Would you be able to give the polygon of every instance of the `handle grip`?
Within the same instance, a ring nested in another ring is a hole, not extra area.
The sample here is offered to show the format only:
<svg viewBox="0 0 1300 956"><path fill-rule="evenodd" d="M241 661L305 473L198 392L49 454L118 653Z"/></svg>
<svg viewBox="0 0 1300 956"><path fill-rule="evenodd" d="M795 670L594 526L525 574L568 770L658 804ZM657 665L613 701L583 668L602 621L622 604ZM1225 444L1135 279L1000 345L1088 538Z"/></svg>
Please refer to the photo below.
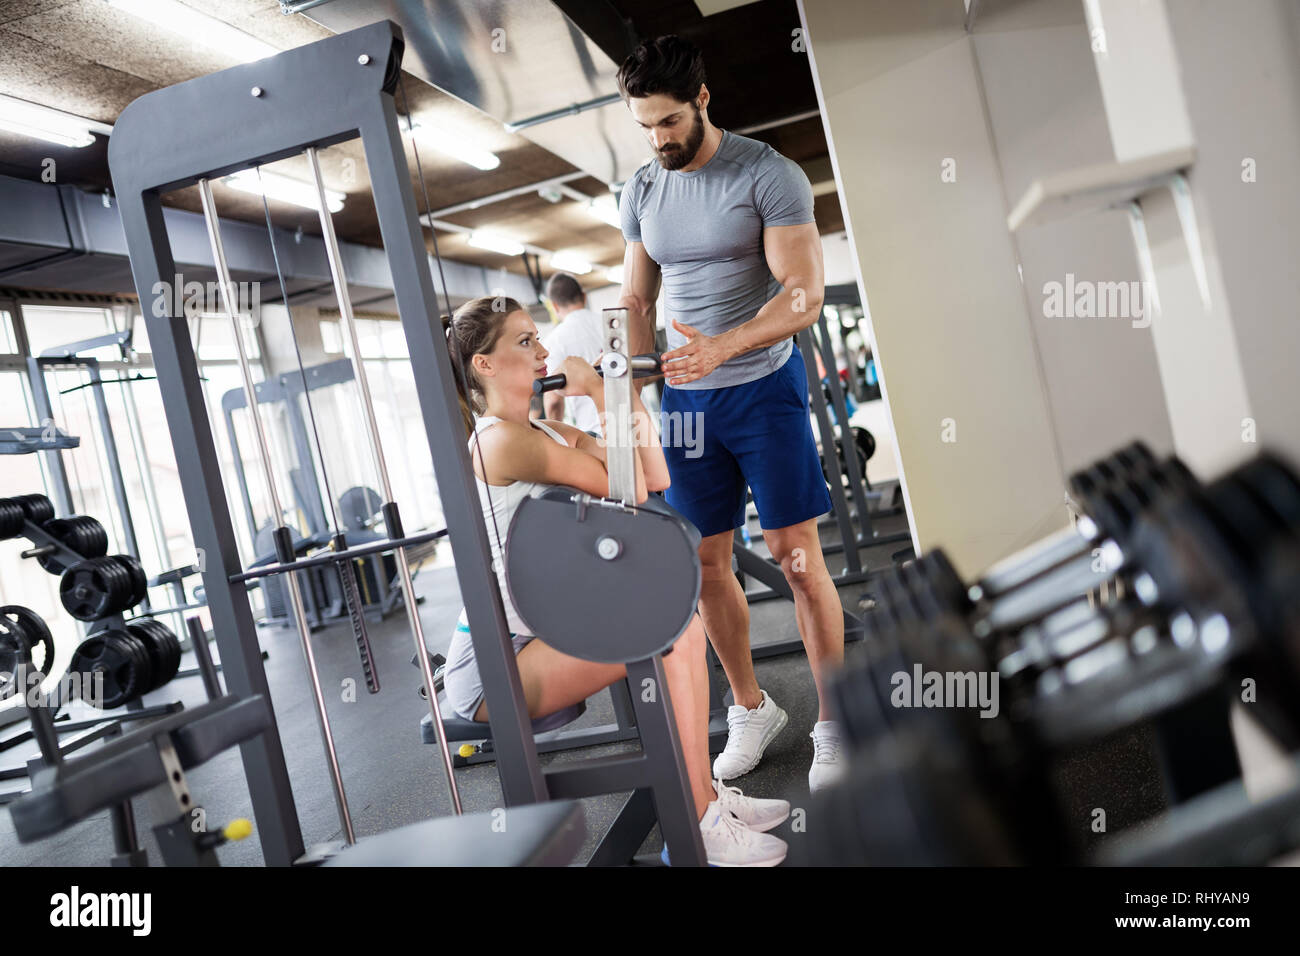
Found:
<svg viewBox="0 0 1300 956"><path fill-rule="evenodd" d="M656 376L662 374L662 365L659 353L646 353L630 358L629 363L632 369L634 378L644 378ZM533 384L533 391L536 396L548 391L561 390L567 386L567 377L562 373L535 380ZM603 369L596 367L597 374L603 376Z"/></svg>

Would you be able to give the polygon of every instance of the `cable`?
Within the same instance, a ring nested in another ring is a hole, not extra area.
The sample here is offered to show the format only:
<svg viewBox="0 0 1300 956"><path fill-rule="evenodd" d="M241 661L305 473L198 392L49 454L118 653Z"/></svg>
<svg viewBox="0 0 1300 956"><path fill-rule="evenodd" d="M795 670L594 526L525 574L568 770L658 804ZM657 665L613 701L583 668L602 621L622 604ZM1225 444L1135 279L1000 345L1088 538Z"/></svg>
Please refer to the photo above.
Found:
<svg viewBox="0 0 1300 956"><path fill-rule="evenodd" d="M333 534L341 533L342 525L330 484L313 406L305 373L305 369L284 279L278 255L266 193L262 187L261 166L256 168L273 260L290 329L309 419L316 447L316 455L320 462L321 474L329 507Z"/></svg>
<svg viewBox="0 0 1300 956"><path fill-rule="evenodd" d="M483 475L482 480L486 490L497 548L504 572L504 556L491 489L481 449L481 442L478 430L478 417L474 411L469 392L469 381L463 380L458 387L458 392L462 384L465 391L463 398L470 415L473 434L471 443L477 455ZM404 78L399 74L399 88L415 161L424 201L424 215L429 216L431 207L416 140L413 131L413 122L404 85ZM442 287L443 301L450 324L452 314L447 283L439 250L436 230L430 222L430 231L433 240L434 254ZM453 323L448 342L455 365L453 375L462 375L464 367Z"/></svg>

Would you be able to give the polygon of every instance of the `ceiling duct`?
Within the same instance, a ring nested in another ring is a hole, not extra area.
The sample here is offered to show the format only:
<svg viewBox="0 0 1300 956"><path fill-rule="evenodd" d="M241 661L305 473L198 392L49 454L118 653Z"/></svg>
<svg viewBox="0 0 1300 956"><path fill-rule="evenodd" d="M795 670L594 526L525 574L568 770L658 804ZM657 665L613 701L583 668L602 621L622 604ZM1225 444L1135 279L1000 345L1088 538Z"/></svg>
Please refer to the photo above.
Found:
<svg viewBox="0 0 1300 956"><path fill-rule="evenodd" d="M651 156L649 148L619 100L609 98L617 93L616 64L549 0L511 0L505 3L476 0L336 0L312 7L305 15L338 34L386 18L401 25L406 43L403 69L510 126L520 124L520 134L607 184L622 183ZM605 97L605 105L589 105Z"/></svg>

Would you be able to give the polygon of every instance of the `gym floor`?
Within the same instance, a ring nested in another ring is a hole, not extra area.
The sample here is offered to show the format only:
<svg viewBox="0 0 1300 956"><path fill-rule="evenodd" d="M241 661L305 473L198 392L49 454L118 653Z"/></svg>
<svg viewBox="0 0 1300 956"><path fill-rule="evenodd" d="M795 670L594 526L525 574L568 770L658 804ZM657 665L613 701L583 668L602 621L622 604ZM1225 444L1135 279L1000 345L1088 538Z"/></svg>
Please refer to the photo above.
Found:
<svg viewBox="0 0 1300 956"><path fill-rule="evenodd" d="M360 838L452 811L436 747L420 743L419 721L428 708L419 695L420 674L410 663L414 646L403 614L397 613L369 628L383 690L376 696L365 693L349 628L337 623L312 635L323 686L337 689L347 677L358 681L357 700L347 703L327 693L328 705L356 834ZM309 846L343 839L296 630L272 627L261 629L262 647L270 654L265 663L305 842ZM813 753L809 733L816 718L815 689L804 656L796 653L756 662L761 684L790 715L789 726L769 748L760 768L734 783L750 795L785 798L798 808L808 801L807 774ZM114 849L107 811L48 840L33 845L18 845L8 813L0 813L0 858L8 865L82 866L106 864ZM212 828L252 812L238 751L231 751L190 772L188 781ZM445 652L461 605L453 567L441 566L423 570L416 578L426 636L432 651ZM456 771L464 811L488 810L502 805L495 764L483 764ZM751 631L754 644L798 638L791 606L782 600L767 600L751 605ZM584 862L616 815L624 797L616 795L584 800L587 837L579 862ZM177 680L144 700L147 705L178 699L192 707L204 699L197 677ZM255 835L218 851L224 865L261 864L261 848ZM134 802L141 839L155 865L159 858L152 838L149 799ZM607 692L591 700L586 713L573 727L613 721ZM884 566L904 544L894 543L862 551L864 567ZM635 744L619 744L541 757L544 763L619 751ZM902 514L875 519L876 530L881 536L907 529ZM842 602L853 612L866 584L841 587ZM775 832L791 844L790 864L799 861L799 841L786 824ZM11 767L27 756L21 749L3 754L0 764ZM757 551L766 555L756 519L749 525ZM642 849L655 855L662 845L656 831ZM844 568L843 555L826 556L832 574ZM822 527L826 543L839 540L833 524ZM848 645L850 660L860 645Z"/></svg>

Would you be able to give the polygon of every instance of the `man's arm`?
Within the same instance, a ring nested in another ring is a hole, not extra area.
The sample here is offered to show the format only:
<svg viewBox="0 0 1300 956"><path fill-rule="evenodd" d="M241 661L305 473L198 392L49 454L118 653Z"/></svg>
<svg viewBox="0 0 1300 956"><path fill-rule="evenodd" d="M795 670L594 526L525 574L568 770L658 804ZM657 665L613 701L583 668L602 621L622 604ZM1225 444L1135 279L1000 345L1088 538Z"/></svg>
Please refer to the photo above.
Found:
<svg viewBox="0 0 1300 956"><path fill-rule="evenodd" d="M821 243L815 222L798 225L767 227L763 231L764 252L770 271L783 287L783 291L765 304L752 319L717 336L706 336L681 323L674 322L675 327L689 338L687 344L664 354L665 377L671 385L688 383L705 376L729 359L741 354L773 345L812 325L820 314L824 296L824 269Z"/></svg>
<svg viewBox="0 0 1300 956"><path fill-rule="evenodd" d="M656 315L655 304L658 298L661 275L660 266L649 256L641 242L628 240L626 244L624 264L624 277L618 307L628 310L630 329L628 339L628 355L645 354L653 350Z"/></svg>
<svg viewBox="0 0 1300 956"><path fill-rule="evenodd" d="M783 291L767 303L751 320L718 336L728 353L728 358L750 351L771 346L812 325L820 314L824 296L824 264L820 238L815 222L800 225L765 228L763 236L766 261L773 275L783 287Z"/></svg>

